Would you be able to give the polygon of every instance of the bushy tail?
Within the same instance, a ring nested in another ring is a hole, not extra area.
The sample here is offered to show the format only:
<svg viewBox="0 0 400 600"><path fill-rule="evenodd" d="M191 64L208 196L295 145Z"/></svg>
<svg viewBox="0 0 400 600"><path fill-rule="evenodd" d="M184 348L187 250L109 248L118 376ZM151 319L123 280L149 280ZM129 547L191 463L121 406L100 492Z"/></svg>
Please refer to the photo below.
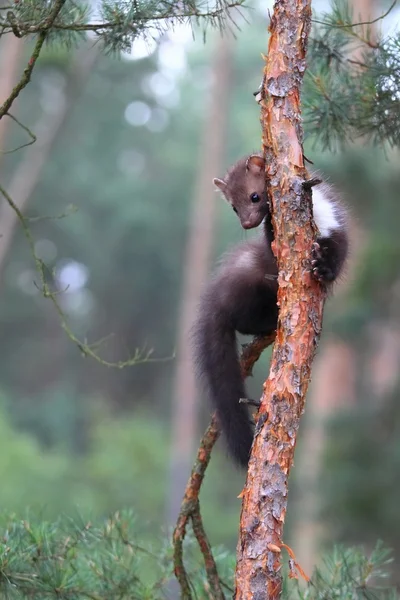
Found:
<svg viewBox="0 0 400 600"><path fill-rule="evenodd" d="M216 310L209 298L203 297L198 318L193 331L193 340L195 365L199 376L204 383L212 404L216 409L220 425L232 458L243 467L247 467L253 438L253 430L246 405L238 403L240 398L246 397L237 351L235 331L224 316Z"/></svg>

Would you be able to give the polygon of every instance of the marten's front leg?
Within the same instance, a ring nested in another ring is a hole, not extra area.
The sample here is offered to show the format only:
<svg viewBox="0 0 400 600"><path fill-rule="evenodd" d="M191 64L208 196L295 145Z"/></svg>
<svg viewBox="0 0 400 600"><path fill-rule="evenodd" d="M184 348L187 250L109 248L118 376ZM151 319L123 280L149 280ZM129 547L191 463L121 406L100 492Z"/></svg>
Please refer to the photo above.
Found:
<svg viewBox="0 0 400 600"><path fill-rule="evenodd" d="M314 277L319 281L328 284L336 280L342 269L347 253L347 235L341 230L336 230L328 237L321 237L313 244L312 251L312 272Z"/></svg>

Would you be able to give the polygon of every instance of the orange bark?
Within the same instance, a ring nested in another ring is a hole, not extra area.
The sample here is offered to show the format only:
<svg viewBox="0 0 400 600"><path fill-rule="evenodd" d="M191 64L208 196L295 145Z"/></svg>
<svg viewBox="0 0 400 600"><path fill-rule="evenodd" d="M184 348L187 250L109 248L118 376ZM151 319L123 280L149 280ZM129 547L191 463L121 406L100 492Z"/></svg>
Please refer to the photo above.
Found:
<svg viewBox="0 0 400 600"><path fill-rule="evenodd" d="M276 0L271 21L269 48L264 71L264 98L262 107L263 151L266 158L266 177L272 209L275 238L274 248L279 268L279 283L278 300L280 315L269 377L265 384L243 498L239 540L237 549L236 600L276 600L282 591L281 562L283 544L282 537L287 505L288 477L293 461L297 433L310 377L311 365L321 330L325 291L310 275L310 253L315 234L311 208L311 195L302 185L306 177L303 158L300 101L300 88L304 73L307 41L310 28L311 0Z"/></svg>

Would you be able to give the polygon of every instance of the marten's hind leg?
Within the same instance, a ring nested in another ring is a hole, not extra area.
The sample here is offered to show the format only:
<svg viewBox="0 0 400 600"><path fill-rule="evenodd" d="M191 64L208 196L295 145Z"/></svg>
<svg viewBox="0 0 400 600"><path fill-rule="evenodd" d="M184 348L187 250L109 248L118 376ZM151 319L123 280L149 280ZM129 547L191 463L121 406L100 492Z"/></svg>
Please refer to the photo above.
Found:
<svg viewBox="0 0 400 600"><path fill-rule="evenodd" d="M276 282L270 285L264 281L250 286L242 296L240 300L240 304L236 306L234 326L237 331L246 335L266 335L272 333L277 328L278 310L276 302L276 291L274 288Z"/></svg>

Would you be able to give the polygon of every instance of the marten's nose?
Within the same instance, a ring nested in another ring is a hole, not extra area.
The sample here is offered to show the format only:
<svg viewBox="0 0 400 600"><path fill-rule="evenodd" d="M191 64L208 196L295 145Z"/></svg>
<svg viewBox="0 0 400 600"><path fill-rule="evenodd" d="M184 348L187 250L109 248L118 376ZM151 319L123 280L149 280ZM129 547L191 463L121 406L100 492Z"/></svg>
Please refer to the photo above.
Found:
<svg viewBox="0 0 400 600"><path fill-rule="evenodd" d="M245 220L247 221L242 222L242 227L245 229L249 229L253 227L251 226L253 226L251 221L249 220Z"/></svg>

